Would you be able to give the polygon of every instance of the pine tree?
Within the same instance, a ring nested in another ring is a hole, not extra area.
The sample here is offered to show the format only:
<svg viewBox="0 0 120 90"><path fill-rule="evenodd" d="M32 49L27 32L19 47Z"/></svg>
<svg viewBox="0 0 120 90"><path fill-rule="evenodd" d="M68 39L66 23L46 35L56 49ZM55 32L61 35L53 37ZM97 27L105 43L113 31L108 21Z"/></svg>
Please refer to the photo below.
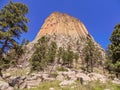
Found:
<svg viewBox="0 0 120 90"><path fill-rule="evenodd" d="M79 58L79 54L77 52L75 53L74 54L74 58L76 63L77 63Z"/></svg>
<svg viewBox="0 0 120 90"><path fill-rule="evenodd" d="M0 56L3 52L4 54L7 50L8 52L8 49L13 48L13 46L18 44L16 40L15 39L15 38L19 39L21 34L24 32L27 32L28 30L26 23L30 22L29 21L25 16L28 12L28 9L26 5L21 3L14 3L10 1L10 3L1 9L1 10L0 14L2 18L0 20L0 28L1 26L0 33Z"/></svg>
<svg viewBox="0 0 120 90"><path fill-rule="evenodd" d="M63 48L61 47L60 46L57 54L57 59L58 57L57 63L60 63L61 58L62 60Z"/></svg>
<svg viewBox="0 0 120 90"><path fill-rule="evenodd" d="M45 70L43 69L47 66L48 60L48 54L47 56L48 52L48 46L47 41L48 43L48 38L44 36L42 37L38 40L37 44L35 44L34 49L35 47L35 51L30 59L32 67L31 66L31 71L38 71Z"/></svg>
<svg viewBox="0 0 120 90"><path fill-rule="evenodd" d="M67 60L69 67L71 67L73 63L74 57L74 53L71 49L71 47L68 47L67 52L68 56L67 54Z"/></svg>
<svg viewBox="0 0 120 90"><path fill-rule="evenodd" d="M83 50L83 52L85 57L84 57L86 65L86 67L85 67L89 73L89 69L91 68L91 71L90 72L94 71L93 70L92 66L93 62L93 53L92 53L94 48L93 45L92 41L90 40L91 41L87 41L86 45Z"/></svg>
<svg viewBox="0 0 120 90"><path fill-rule="evenodd" d="M67 50L63 50L65 49L61 50L62 52L61 58L64 65L67 64L69 66L67 67L72 67L73 61L76 60L77 61L79 57L78 53L75 53L72 51L70 46L68 46Z"/></svg>
<svg viewBox="0 0 120 90"><path fill-rule="evenodd" d="M83 68L86 68L88 72L93 72L93 68L96 64L100 63L98 61L101 57L100 58L101 54L98 48L96 47L95 46L93 41L89 40L90 41L87 41L86 45L83 50L85 63L83 64L87 64L84 66L87 66Z"/></svg>
<svg viewBox="0 0 120 90"><path fill-rule="evenodd" d="M8 5L4 6L0 11L0 62L4 63L2 62L4 62L3 57L4 59L4 54L5 54L9 51L7 50L13 49L17 48L15 47L18 46L18 41L17 43L16 39L19 39L21 34L24 32L27 32L28 30L28 28L26 24L27 23L30 21L24 16L28 13L28 8L25 4L19 3L15 3L11 1L10 1ZM0 68L2 68L2 64L0 64ZM0 73L1 71L3 69L0 69Z"/></svg>
<svg viewBox="0 0 120 90"><path fill-rule="evenodd" d="M49 58L49 62L52 63L55 61L57 50L57 46L56 42L54 42L52 41L49 47L49 51L48 54Z"/></svg>
<svg viewBox="0 0 120 90"><path fill-rule="evenodd" d="M112 66L111 64L112 67L108 66L111 68L112 68L113 71L117 73L115 74L120 73L120 24L119 24L117 25L116 25L112 34L110 38L111 44L108 45L108 54L109 58L111 61Z"/></svg>
<svg viewBox="0 0 120 90"><path fill-rule="evenodd" d="M62 59L63 64L68 64L68 52L67 51L63 49L62 56L61 55Z"/></svg>

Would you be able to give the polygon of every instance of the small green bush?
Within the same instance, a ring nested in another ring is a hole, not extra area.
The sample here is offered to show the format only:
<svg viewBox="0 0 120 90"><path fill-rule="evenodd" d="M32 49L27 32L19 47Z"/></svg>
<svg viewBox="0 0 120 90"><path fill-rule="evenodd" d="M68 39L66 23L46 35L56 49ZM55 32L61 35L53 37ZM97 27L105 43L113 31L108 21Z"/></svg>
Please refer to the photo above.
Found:
<svg viewBox="0 0 120 90"><path fill-rule="evenodd" d="M56 73L58 72L52 72L52 74L51 72L49 76L55 78L56 78L58 74Z"/></svg>
<svg viewBox="0 0 120 90"><path fill-rule="evenodd" d="M68 71L65 67L61 66L62 67L57 67L57 69L55 70L60 71Z"/></svg>

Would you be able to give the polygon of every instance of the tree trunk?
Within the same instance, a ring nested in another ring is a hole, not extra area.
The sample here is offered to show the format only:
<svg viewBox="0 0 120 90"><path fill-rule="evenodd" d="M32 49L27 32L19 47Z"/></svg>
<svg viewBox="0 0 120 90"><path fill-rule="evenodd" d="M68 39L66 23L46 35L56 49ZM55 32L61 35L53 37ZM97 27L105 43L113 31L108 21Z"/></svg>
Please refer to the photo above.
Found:
<svg viewBox="0 0 120 90"><path fill-rule="evenodd" d="M2 70L0 67L0 76L3 77Z"/></svg>
<svg viewBox="0 0 120 90"><path fill-rule="evenodd" d="M55 62L50 70L49 74L51 74L51 72L52 72L54 67L57 63L58 62Z"/></svg>
<svg viewBox="0 0 120 90"><path fill-rule="evenodd" d="M117 79L119 75L116 71L116 75L115 73Z"/></svg>
<svg viewBox="0 0 120 90"><path fill-rule="evenodd" d="M2 49L0 47L0 59L1 59L3 55L2 56L3 52L2 54Z"/></svg>
<svg viewBox="0 0 120 90"><path fill-rule="evenodd" d="M89 68L88 63L87 61L87 67L86 65L87 71L88 72L89 72Z"/></svg>
<svg viewBox="0 0 120 90"><path fill-rule="evenodd" d="M91 68L91 72L93 72L93 67L92 58L91 60L91 66L90 64Z"/></svg>

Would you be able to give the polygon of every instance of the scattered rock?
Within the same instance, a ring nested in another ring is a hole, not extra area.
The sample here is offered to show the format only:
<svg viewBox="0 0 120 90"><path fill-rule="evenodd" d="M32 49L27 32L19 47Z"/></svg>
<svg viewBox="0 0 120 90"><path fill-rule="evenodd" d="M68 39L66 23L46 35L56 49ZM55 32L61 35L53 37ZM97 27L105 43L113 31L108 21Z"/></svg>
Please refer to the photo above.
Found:
<svg viewBox="0 0 120 90"><path fill-rule="evenodd" d="M75 75L75 71L69 71L67 75L70 80L77 80L77 77Z"/></svg>
<svg viewBox="0 0 120 90"><path fill-rule="evenodd" d="M93 81L98 80L103 83L104 83L108 80L106 76L96 73L90 73L88 74L82 71L78 70L79 71L75 70L77 71L69 69L67 70L69 71L63 71L57 72L57 77L50 77L48 73L46 72L43 73L43 72L28 74L30 75L24 76L14 77L12 76L8 73L4 74L4 77L7 78L5 79L10 81L8 83L4 82L2 78L0 80L0 90L14 90L13 87L15 87L19 89L26 89L24 88L30 89L30 88L39 86L42 81L52 81L57 80L62 82L59 85L62 87L71 85L75 84L76 79L77 80L81 81L80 83L84 85L87 85L88 80L89 81ZM120 80L115 78L112 82L112 83L119 84L120 84ZM55 90L55 89L51 87L51 88L48 89L50 90ZM71 86L71 88L74 88L74 86ZM109 89L104 89L107 90L111 90ZM82 80L79 79L82 78Z"/></svg>
<svg viewBox="0 0 120 90"><path fill-rule="evenodd" d="M45 81L49 76L49 74L42 74L42 77Z"/></svg>
<svg viewBox="0 0 120 90"><path fill-rule="evenodd" d="M54 81L56 79L54 78L46 78L43 80L48 81Z"/></svg>
<svg viewBox="0 0 120 90"><path fill-rule="evenodd" d="M10 73L5 73L4 75L3 73L3 78L6 78L4 79L9 78L11 77Z"/></svg>
<svg viewBox="0 0 120 90"><path fill-rule="evenodd" d="M48 89L50 90L55 90L55 89L51 87L51 88Z"/></svg>
<svg viewBox="0 0 120 90"><path fill-rule="evenodd" d="M7 90L7 89L9 86L9 84L3 81L0 81L0 90Z"/></svg>
<svg viewBox="0 0 120 90"><path fill-rule="evenodd" d="M83 78L83 81L90 81L90 77L83 73L80 73L76 74L76 76L79 80L79 78Z"/></svg>
<svg viewBox="0 0 120 90"><path fill-rule="evenodd" d="M11 87L15 87L13 86L18 85L21 79L21 77L17 77L13 79L8 82Z"/></svg>
<svg viewBox="0 0 120 90"><path fill-rule="evenodd" d="M36 80L26 81L27 85L27 87L28 89L32 87L36 87L39 86L40 82L41 84L41 79Z"/></svg>
<svg viewBox="0 0 120 90"><path fill-rule="evenodd" d="M9 86L9 84L3 81L0 81L0 90L13 90L13 88Z"/></svg>
<svg viewBox="0 0 120 90"><path fill-rule="evenodd" d="M120 85L120 80L116 78L115 77L113 81L112 79L112 83Z"/></svg>
<svg viewBox="0 0 120 90"><path fill-rule="evenodd" d="M28 81L35 80L39 79L38 78L37 76L31 76L33 77L30 76L28 77L27 78Z"/></svg>
<svg viewBox="0 0 120 90"><path fill-rule="evenodd" d="M2 77L0 75L0 81L2 81Z"/></svg>
<svg viewBox="0 0 120 90"><path fill-rule="evenodd" d="M9 88L5 90L14 90L14 88L12 87L7 87Z"/></svg>
<svg viewBox="0 0 120 90"><path fill-rule="evenodd" d="M96 73L91 73L89 74L88 75L92 81L97 80L98 80L102 83L106 83L107 79L108 78L103 75Z"/></svg>
<svg viewBox="0 0 120 90"><path fill-rule="evenodd" d="M103 89L106 90L112 90L110 89Z"/></svg>
<svg viewBox="0 0 120 90"><path fill-rule="evenodd" d="M75 81L73 80L66 80L62 81L59 85L61 86L65 86L75 84Z"/></svg>
<svg viewBox="0 0 120 90"><path fill-rule="evenodd" d="M27 81L23 82L19 85L19 89L21 89L19 90L27 88L27 83L25 82Z"/></svg>
<svg viewBox="0 0 120 90"><path fill-rule="evenodd" d="M63 81L65 79L63 75L62 74L58 74L60 75L57 75L56 80L61 81Z"/></svg>

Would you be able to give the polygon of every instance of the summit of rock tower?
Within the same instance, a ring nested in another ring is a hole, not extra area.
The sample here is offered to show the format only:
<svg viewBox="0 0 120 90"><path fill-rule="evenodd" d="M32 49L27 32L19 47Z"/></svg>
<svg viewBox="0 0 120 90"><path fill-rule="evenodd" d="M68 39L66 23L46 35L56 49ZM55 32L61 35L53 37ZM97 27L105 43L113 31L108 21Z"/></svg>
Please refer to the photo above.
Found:
<svg viewBox="0 0 120 90"><path fill-rule="evenodd" d="M45 20L43 25L42 26L35 39L36 40L40 39L41 36L56 34L64 35L69 36L80 38L90 38L92 39L91 35L89 34L86 28L83 23L79 20L67 14L62 13L58 12L54 12L49 16L47 16L49 17Z"/></svg>

